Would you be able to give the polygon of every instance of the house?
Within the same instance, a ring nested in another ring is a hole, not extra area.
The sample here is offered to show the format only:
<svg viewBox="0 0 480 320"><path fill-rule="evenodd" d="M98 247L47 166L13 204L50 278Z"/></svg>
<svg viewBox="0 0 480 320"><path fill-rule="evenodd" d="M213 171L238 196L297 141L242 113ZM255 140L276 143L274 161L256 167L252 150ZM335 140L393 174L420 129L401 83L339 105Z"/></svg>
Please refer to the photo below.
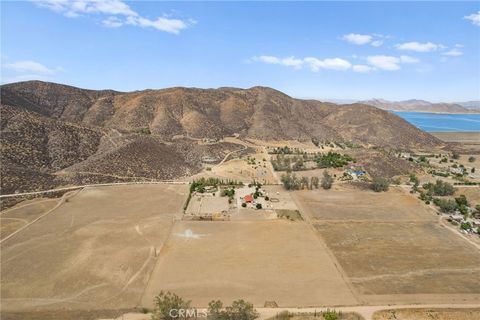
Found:
<svg viewBox="0 0 480 320"><path fill-rule="evenodd" d="M248 203L252 203L254 199L252 195L250 193L248 196L247 194L244 198L244 201Z"/></svg>
<svg viewBox="0 0 480 320"><path fill-rule="evenodd" d="M454 213L456 214L451 214L449 217L450 220L453 221L459 222L463 221L464 216L458 213Z"/></svg>
<svg viewBox="0 0 480 320"><path fill-rule="evenodd" d="M366 173L366 172L362 170L358 170L350 169L345 172L354 180L355 180L365 175Z"/></svg>

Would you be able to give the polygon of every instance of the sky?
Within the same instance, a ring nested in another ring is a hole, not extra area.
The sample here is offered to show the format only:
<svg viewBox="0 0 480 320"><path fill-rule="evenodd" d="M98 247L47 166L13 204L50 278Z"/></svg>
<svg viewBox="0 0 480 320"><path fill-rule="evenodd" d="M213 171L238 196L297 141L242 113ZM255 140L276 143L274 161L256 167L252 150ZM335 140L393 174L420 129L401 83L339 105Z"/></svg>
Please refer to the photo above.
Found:
<svg viewBox="0 0 480 320"><path fill-rule="evenodd" d="M94 1L43 0L39 1L1 1L1 82L6 83L36 79L72 85L84 88L128 91L179 86L207 88L269 86L298 98L363 100L373 98L382 98L391 100L422 99L437 102L480 100L480 2L410 1L356 2L167 2L110 0Z"/></svg>

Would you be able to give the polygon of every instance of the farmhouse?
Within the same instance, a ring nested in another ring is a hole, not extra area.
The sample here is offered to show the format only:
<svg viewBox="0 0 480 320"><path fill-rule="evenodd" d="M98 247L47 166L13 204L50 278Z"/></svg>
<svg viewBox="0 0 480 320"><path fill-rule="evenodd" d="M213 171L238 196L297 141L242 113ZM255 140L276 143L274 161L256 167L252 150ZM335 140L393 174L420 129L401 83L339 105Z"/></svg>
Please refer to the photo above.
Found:
<svg viewBox="0 0 480 320"><path fill-rule="evenodd" d="M250 194L249 194L244 197L244 201L247 203L252 203L254 199L252 195Z"/></svg>

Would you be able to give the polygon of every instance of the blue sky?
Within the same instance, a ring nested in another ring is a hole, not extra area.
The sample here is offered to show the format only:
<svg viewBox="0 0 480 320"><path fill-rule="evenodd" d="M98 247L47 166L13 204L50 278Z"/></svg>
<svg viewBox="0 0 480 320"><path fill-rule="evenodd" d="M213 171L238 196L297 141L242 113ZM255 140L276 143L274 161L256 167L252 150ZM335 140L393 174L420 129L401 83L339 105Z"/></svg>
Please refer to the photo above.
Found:
<svg viewBox="0 0 480 320"><path fill-rule="evenodd" d="M208 88L226 86L249 88L258 85L273 87L295 97L325 99L356 99L383 98L394 100L415 98L436 101L480 100L480 2L206 2L127 2L119 0L89 1L1 1L1 70L3 83L37 79L96 89L109 88L124 91L181 86Z"/></svg>

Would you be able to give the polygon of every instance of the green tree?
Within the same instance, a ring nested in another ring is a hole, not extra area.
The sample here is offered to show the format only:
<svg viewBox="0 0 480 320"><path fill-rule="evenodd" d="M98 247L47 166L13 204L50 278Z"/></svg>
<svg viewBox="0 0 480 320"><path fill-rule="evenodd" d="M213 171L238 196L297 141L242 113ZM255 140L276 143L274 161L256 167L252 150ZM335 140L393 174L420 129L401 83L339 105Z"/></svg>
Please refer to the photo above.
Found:
<svg viewBox="0 0 480 320"><path fill-rule="evenodd" d="M319 178L315 176L313 178L312 176L310 180L311 188L311 189L315 188L318 189L319 185Z"/></svg>
<svg viewBox="0 0 480 320"><path fill-rule="evenodd" d="M256 209L262 209L262 204L258 203L256 205Z"/></svg>
<svg viewBox="0 0 480 320"><path fill-rule="evenodd" d="M372 182L371 187L373 191L377 192L388 191L389 187L389 182L387 179L380 177L375 177Z"/></svg>
<svg viewBox="0 0 480 320"><path fill-rule="evenodd" d="M441 209L441 211L447 213L452 212L458 208L456 201L448 199L446 199L434 198L433 203Z"/></svg>
<svg viewBox="0 0 480 320"><path fill-rule="evenodd" d="M152 320L169 320L178 319L178 317L174 317L178 314L171 314L171 310L176 309L174 310L187 309L190 307L190 301L185 301L180 297L174 293L161 291L154 299L154 309L152 315Z"/></svg>
<svg viewBox="0 0 480 320"><path fill-rule="evenodd" d="M252 320L256 319L259 315L251 303L244 301L243 299L237 300L233 302L231 306L226 307L225 311L228 320Z"/></svg>
<svg viewBox="0 0 480 320"><path fill-rule="evenodd" d="M324 170L323 175L321 182L321 185L323 189L327 190L331 188L333 183L333 178L326 170L325 172Z"/></svg>
<svg viewBox="0 0 480 320"><path fill-rule="evenodd" d="M225 315L223 311L223 303L219 300L213 300L208 303L208 307L207 311L209 320L220 320L225 319Z"/></svg>

